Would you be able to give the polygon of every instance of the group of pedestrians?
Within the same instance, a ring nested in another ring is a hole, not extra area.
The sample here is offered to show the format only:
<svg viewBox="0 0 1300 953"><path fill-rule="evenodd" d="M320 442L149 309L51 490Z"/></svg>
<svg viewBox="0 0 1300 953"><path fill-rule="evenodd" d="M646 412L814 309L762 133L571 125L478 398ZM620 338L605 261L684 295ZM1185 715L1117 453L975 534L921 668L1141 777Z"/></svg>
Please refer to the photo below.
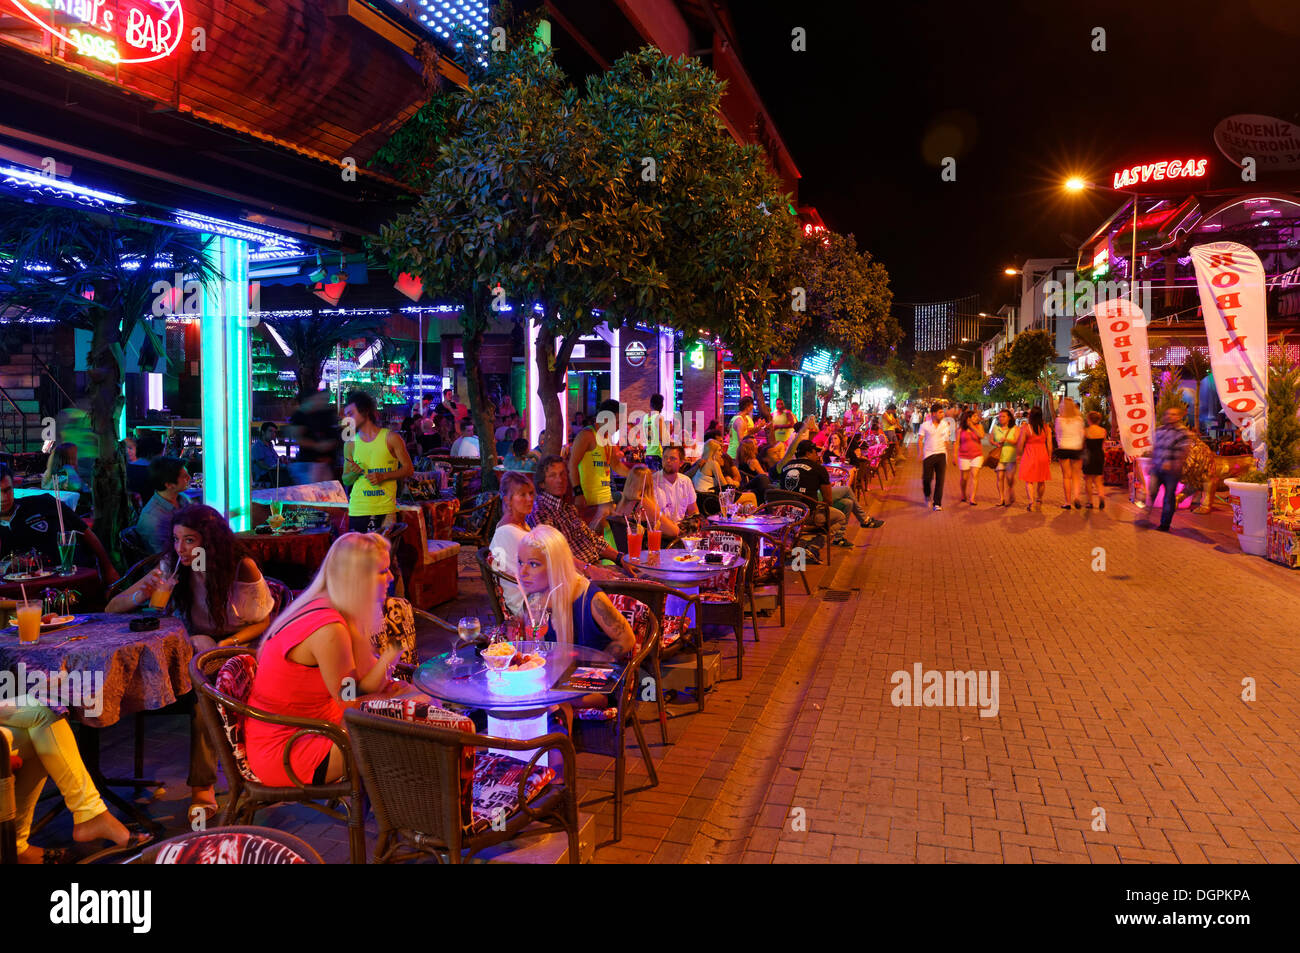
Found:
<svg viewBox="0 0 1300 953"><path fill-rule="evenodd" d="M976 507L980 475L985 468L995 471L999 508L1018 506L1016 479L1025 485L1024 502L1027 510L1041 510L1053 457L1060 463L1063 489L1062 509L1105 508L1106 500L1102 482L1106 430L1102 425L1102 415L1094 410L1084 418L1073 400L1066 398L1052 427L1047 425L1041 409L1035 407L1018 415L1008 408L1000 409L987 429L977 408L937 403L930 405L924 419L916 422L918 456L922 464L922 489L926 505L941 511L948 467L958 467L961 503ZM914 422L919 408L914 408Z"/></svg>

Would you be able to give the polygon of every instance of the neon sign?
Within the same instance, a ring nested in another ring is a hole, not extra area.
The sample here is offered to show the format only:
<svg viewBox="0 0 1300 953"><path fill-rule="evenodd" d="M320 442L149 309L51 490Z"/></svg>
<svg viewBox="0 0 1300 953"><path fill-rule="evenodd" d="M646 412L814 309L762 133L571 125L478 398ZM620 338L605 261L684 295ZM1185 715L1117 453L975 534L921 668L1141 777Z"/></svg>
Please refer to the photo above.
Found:
<svg viewBox="0 0 1300 953"><path fill-rule="evenodd" d="M81 55L115 65L142 64L165 58L176 51L183 33L184 17L181 0L0 0L0 6L9 5L41 29L75 48Z"/></svg>
<svg viewBox="0 0 1300 953"><path fill-rule="evenodd" d="M1177 159L1137 165L1117 171L1113 175L1113 189L1118 190L1139 184L1165 181L1182 178L1202 178L1206 175L1207 158L1182 160Z"/></svg>

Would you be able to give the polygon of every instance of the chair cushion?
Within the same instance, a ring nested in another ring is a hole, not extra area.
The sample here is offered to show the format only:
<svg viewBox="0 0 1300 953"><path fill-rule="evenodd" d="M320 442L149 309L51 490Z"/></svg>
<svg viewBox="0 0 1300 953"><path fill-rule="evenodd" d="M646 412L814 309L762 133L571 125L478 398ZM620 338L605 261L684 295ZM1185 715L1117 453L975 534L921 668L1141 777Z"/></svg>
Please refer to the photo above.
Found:
<svg viewBox="0 0 1300 953"><path fill-rule="evenodd" d="M611 721L617 718L617 707L608 707L606 708L582 708L575 711L576 718L583 721Z"/></svg>
<svg viewBox="0 0 1300 953"><path fill-rule="evenodd" d="M507 817L521 808L517 798L519 784L527 767L526 763L503 754L481 751L475 765L473 775L473 795L471 820L467 827L468 832L476 833L489 829L499 810ZM556 778L555 771L551 767L536 766L529 772L525 793L525 801L531 801Z"/></svg>
<svg viewBox="0 0 1300 953"><path fill-rule="evenodd" d="M214 685L218 692L243 703L247 702L257 670L256 657L240 653L227 659L218 672ZM216 707L238 768L245 779L259 784L259 778L252 772L247 760L244 719L242 715L219 703Z"/></svg>
<svg viewBox="0 0 1300 953"><path fill-rule="evenodd" d="M427 499L420 502L424 514L427 536L432 539L450 540L456 516L460 508L460 501L456 499Z"/></svg>
<svg viewBox="0 0 1300 953"><path fill-rule="evenodd" d="M278 841L255 834L222 832L218 830L164 846L156 854L155 863L160 865L181 864L306 864L306 860L290 847Z"/></svg>
<svg viewBox="0 0 1300 953"><path fill-rule="evenodd" d="M440 498L442 487L437 477L429 478L410 477L405 482L403 497L419 502L436 500Z"/></svg>
<svg viewBox="0 0 1300 953"><path fill-rule="evenodd" d="M492 493L478 493L465 502L464 509L472 512L458 514L453 535L458 534L473 537L481 536L485 531L487 523L493 512L494 508L486 504L498 494Z"/></svg>
<svg viewBox="0 0 1300 953"><path fill-rule="evenodd" d="M456 559L461 549L461 544L447 539L429 539L426 544L426 554L424 562L428 565L450 559Z"/></svg>
<svg viewBox="0 0 1300 953"><path fill-rule="evenodd" d="M665 648L675 643L682 637L686 624L684 619L680 616L667 616L664 620L661 633L661 646Z"/></svg>
<svg viewBox="0 0 1300 953"><path fill-rule="evenodd" d="M626 594L614 594L609 596L613 605L628 621L638 645L642 644L647 635L649 628L650 610L649 606Z"/></svg>
<svg viewBox="0 0 1300 953"><path fill-rule="evenodd" d="M384 611L384 629L370 638L377 654L382 653L389 645L400 644L403 649L398 661L412 665L418 664L418 657L416 651L416 630L412 606L408 600L398 597L390 597L385 600Z"/></svg>

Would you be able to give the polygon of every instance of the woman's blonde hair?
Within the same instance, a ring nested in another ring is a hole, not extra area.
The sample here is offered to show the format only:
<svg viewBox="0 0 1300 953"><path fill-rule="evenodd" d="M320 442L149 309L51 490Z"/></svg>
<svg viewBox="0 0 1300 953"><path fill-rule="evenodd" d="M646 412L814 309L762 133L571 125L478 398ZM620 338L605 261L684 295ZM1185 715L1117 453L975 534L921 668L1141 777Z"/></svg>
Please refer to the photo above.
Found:
<svg viewBox="0 0 1300 953"><path fill-rule="evenodd" d="M641 503L647 495L647 487L652 475L648 467L643 464L637 464L629 470L620 499L620 505L632 503Z"/></svg>
<svg viewBox="0 0 1300 953"><path fill-rule="evenodd" d="M339 537L332 545L312 582L281 614L265 635L267 640L303 612L309 605L323 597L340 612L354 633L368 637L377 633L383 628L384 600L375 600L375 573L390 562L390 544L386 538L376 533L365 534L350 532Z"/></svg>
<svg viewBox="0 0 1300 953"><path fill-rule="evenodd" d="M525 547L540 551L546 566L549 589L542 607L551 609L550 625L558 644L573 645L572 604L584 595L590 583L588 579L577 572L570 547L563 534L551 526L543 524L535 527L520 540L518 548L521 556Z"/></svg>
<svg viewBox="0 0 1300 953"><path fill-rule="evenodd" d="M1060 417L1072 418L1081 416L1077 405L1072 398L1066 397L1062 402L1059 414Z"/></svg>

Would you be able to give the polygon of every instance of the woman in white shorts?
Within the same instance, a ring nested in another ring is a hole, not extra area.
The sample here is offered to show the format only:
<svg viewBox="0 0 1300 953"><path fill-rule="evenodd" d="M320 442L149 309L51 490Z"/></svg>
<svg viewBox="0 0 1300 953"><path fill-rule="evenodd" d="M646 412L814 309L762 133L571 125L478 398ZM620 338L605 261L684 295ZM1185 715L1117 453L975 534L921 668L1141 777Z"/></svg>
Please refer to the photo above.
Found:
<svg viewBox="0 0 1300 953"><path fill-rule="evenodd" d="M968 409L961 414L958 430L958 461L963 502L976 506L975 500L980 472L983 467L984 453L982 444L985 434L976 411Z"/></svg>

